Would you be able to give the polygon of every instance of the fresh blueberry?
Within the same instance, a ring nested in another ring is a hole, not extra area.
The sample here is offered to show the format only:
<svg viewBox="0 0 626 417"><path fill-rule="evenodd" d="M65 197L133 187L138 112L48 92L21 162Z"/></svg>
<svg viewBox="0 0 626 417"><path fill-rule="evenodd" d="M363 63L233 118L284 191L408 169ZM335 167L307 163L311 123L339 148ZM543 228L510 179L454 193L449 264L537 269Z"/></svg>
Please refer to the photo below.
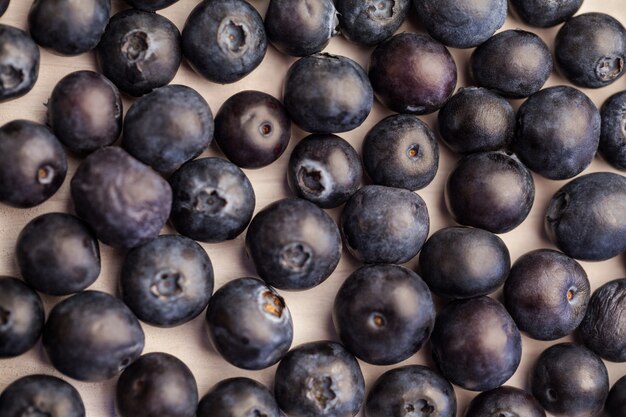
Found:
<svg viewBox="0 0 626 417"><path fill-rule="evenodd" d="M0 0L0 16L2 16L6 11L10 3L10 0Z"/></svg>
<svg viewBox="0 0 626 417"><path fill-rule="evenodd" d="M603 104L601 110L601 132L598 150L599 154L610 164L619 170L626 171L626 91L614 93Z"/></svg>
<svg viewBox="0 0 626 417"><path fill-rule="evenodd" d="M287 177L289 185L294 193L299 197L310 201L323 208L333 208L344 204L347 200L359 187L361 183L363 171L360 157L355 149L345 140L333 134L314 134L306 137L300 141L292 151L289 161Z"/></svg>
<svg viewBox="0 0 626 417"><path fill-rule="evenodd" d="M411 0L337 0L336 2L341 32L346 38L354 42L368 46L374 46L392 36L399 28L406 18L411 7Z"/></svg>
<svg viewBox="0 0 626 417"><path fill-rule="evenodd" d="M510 0L514 10L523 22L531 26L545 28L555 26L566 21L574 15L582 5L583 0L563 0L557 1L535 0Z"/></svg>
<svg viewBox="0 0 626 417"><path fill-rule="evenodd" d="M293 338L293 324L291 314L282 297L264 282L257 278L241 278L230 281L218 289L210 299L206 315L210 339L215 348L227 362L244 369L253 370L265 369L281 360L290 348Z"/></svg>
<svg viewBox="0 0 626 417"><path fill-rule="evenodd" d="M44 326L44 307L41 299L36 292L21 281L13 277L0 276L0 358L16 357L24 353L34 346L41 334ZM0 417L3 409L0 405Z"/></svg>
<svg viewBox="0 0 626 417"><path fill-rule="evenodd" d="M220 158L212 157L196 159L185 164L175 172L169 179L173 195L173 200L170 221L178 232L193 239L205 242L215 243L233 239L242 233L251 220L255 208L256 200L252 185L244 172L232 163Z"/></svg>
<svg viewBox="0 0 626 417"><path fill-rule="evenodd" d="M546 413L534 397L529 393L521 389L510 386L502 386L495 389L478 394L469 404L463 417L485 417L490 416L497 417L546 417Z"/></svg>
<svg viewBox="0 0 626 417"><path fill-rule="evenodd" d="M613 386L610 391L604 407L605 412L608 413L608 417L621 417L626 415L626 375L618 380Z"/></svg>
<svg viewBox="0 0 626 417"><path fill-rule="evenodd" d="M436 138L429 126L413 115L391 115L380 121L369 130L362 144L363 164L368 175L375 184L392 187L403 188L413 191L426 187L434 178L439 167L439 150Z"/></svg>
<svg viewBox="0 0 626 417"><path fill-rule="evenodd" d="M252 379L244 377L236 377L222 380L211 388L209 392L203 396L198 405L196 417L249 417L253 416L276 417L281 417L281 412L272 393L263 385Z"/></svg>
<svg viewBox="0 0 626 417"><path fill-rule="evenodd" d="M198 316L207 305L213 291L214 279L212 264L204 249L196 242L183 236L173 235L162 235L147 243L134 248L126 256L122 265L120 280L120 288L122 299L140 320L156 326L169 327L183 324Z"/></svg>
<svg viewBox="0 0 626 417"><path fill-rule="evenodd" d="M36 82L39 74L40 54L39 48L28 34L22 30L18 28L2 24L0 24L0 102L16 98L22 96L31 90Z"/></svg>
<svg viewBox="0 0 626 417"><path fill-rule="evenodd" d="M179 0L125 0L128 4L134 8L146 11L152 12L168 7L173 4Z"/></svg>

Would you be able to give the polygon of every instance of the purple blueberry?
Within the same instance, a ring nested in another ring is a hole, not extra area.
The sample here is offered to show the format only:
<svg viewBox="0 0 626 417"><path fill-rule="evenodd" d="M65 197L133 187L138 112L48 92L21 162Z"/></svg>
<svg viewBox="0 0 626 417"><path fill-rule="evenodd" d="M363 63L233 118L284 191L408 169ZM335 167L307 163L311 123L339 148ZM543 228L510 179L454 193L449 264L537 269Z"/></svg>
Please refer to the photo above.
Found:
<svg viewBox="0 0 626 417"><path fill-rule="evenodd" d="M465 412L464 417L485 417L489 416L508 417L546 417L546 413L534 397L529 393L521 389L510 386L503 386L481 393L473 398Z"/></svg>
<svg viewBox="0 0 626 417"><path fill-rule="evenodd" d="M511 0L511 4L520 19L525 23L531 26L545 28L555 26L566 21L570 18L578 11L584 0L563 0L557 1L535 0Z"/></svg>
<svg viewBox="0 0 626 417"><path fill-rule="evenodd" d="M0 0L0 16L2 16L6 11L10 3L10 0Z"/></svg>
<svg viewBox="0 0 626 417"><path fill-rule="evenodd" d="M626 91L622 91L614 94L605 100L601 108L601 132L598 150L599 154L610 164L619 170L626 171Z"/></svg>
<svg viewBox="0 0 626 417"><path fill-rule="evenodd" d="M337 0L335 5L337 9L341 33L349 40L356 43L368 46L374 46L390 37L397 31L404 21L409 13L411 6L411 0Z"/></svg>
<svg viewBox="0 0 626 417"><path fill-rule="evenodd" d="M38 46L27 33L18 28L7 25L0 24L0 66L2 69L2 77L0 83L0 102L20 97L24 95L33 88L38 78L40 61L40 52Z"/></svg>
<svg viewBox="0 0 626 417"><path fill-rule="evenodd" d="M252 379L244 377L236 377L222 380L211 388L202 398L199 402L196 417L250 417L254 416L275 417L280 417L282 414L272 393L262 384Z"/></svg>
<svg viewBox="0 0 626 417"><path fill-rule="evenodd" d="M0 358L9 358L18 356L26 352L33 347L41 335L44 325L44 307L41 299L35 291L18 279L4 276L0 276ZM2 413L2 406L0 406L0 416Z"/></svg>
<svg viewBox="0 0 626 417"><path fill-rule="evenodd" d="M608 417L621 417L626 415L626 375L618 380L612 387L610 391L604 407L605 412L608 413Z"/></svg>
<svg viewBox="0 0 626 417"><path fill-rule="evenodd" d="M170 6L180 0L125 0L128 4L134 8L146 11L153 12Z"/></svg>

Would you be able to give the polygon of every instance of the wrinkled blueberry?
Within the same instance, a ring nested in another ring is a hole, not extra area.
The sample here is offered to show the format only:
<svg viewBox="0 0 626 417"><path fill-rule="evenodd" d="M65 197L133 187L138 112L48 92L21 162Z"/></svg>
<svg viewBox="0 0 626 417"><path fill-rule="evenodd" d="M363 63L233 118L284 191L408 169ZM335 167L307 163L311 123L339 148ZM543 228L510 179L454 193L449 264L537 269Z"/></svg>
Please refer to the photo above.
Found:
<svg viewBox="0 0 626 417"><path fill-rule="evenodd" d="M619 170L626 171L626 91L614 93L603 104L601 110L601 132L598 150L599 154L610 164Z"/></svg>
<svg viewBox="0 0 626 417"><path fill-rule="evenodd" d="M464 415L466 417L485 417L490 416L497 417L546 417L546 413L538 402L530 393L518 388L510 386L502 386L495 389L478 394L470 403Z"/></svg>
<svg viewBox="0 0 626 417"><path fill-rule="evenodd" d="M522 21L531 26L538 27L548 27L555 26L569 19L576 13L583 3L583 0L561 0L557 1L535 0L510 0L514 10Z"/></svg>
<svg viewBox="0 0 626 417"><path fill-rule="evenodd" d="M22 96L31 90L36 82L39 74L40 54L39 48L28 34L22 30L18 28L2 24L0 24L0 102L15 98Z"/></svg>
<svg viewBox="0 0 626 417"><path fill-rule="evenodd" d="M137 9L151 12L165 8L177 2L179 0L125 0L129 5Z"/></svg>
<svg viewBox="0 0 626 417"><path fill-rule="evenodd" d="M354 42L368 46L374 46L392 36L399 28L402 24L407 16L411 7L411 0L337 0L336 3L341 32L346 38Z"/></svg>
<svg viewBox="0 0 626 417"><path fill-rule="evenodd" d="M21 281L13 277L0 276L0 358L14 357L23 354L35 345L41 335L44 325L44 307L41 299L36 292ZM0 415L2 415L2 409L0 405Z"/></svg>
<svg viewBox="0 0 626 417"><path fill-rule="evenodd" d="M613 386L610 391L604 407L606 413L608 413L609 417L621 417L626 415L626 375L618 380Z"/></svg>
<svg viewBox="0 0 626 417"><path fill-rule="evenodd" d="M198 405L196 417L251 417L249 416L279 417L282 415L272 393L262 384L252 379L244 377L236 377L222 380L211 388L209 392L203 396Z"/></svg>

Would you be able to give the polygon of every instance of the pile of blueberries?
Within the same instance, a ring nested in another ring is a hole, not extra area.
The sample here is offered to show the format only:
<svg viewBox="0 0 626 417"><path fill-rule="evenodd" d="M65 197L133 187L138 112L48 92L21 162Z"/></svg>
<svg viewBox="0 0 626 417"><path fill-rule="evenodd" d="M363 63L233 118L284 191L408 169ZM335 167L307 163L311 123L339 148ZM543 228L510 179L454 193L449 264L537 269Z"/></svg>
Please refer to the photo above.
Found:
<svg viewBox="0 0 626 417"><path fill-rule="evenodd" d="M34 0L28 15L28 32L0 23L0 101L7 102L28 93L39 79L40 46L67 57L95 51L100 73L82 69L63 77L49 94L46 125L17 119L0 127L0 203L24 209L41 205L63 185L68 169L68 153L81 161L69 182L73 214L52 212L33 217L19 234L14 250L21 278L0 277L0 358L17 357L41 340L48 362L63 375L79 381L98 382L116 379L115 405L119 416L353 417L362 409L365 417L456 417L457 403L453 385L477 392L464 417L495 416L626 416L626 375L610 387L605 361L626 362L626 278L610 281L592 292L588 276L578 261L603 261L626 252L626 177L614 172L583 173L598 153L617 170L626 171L626 91L611 96L600 109L577 87L600 88L622 77L626 60L626 30L619 21L603 13L576 14L583 0L311 0L271 0L264 17L246 0L201 0L193 7L182 30L157 12L179 0L125 0L129 7L111 16L111 0ZM140 321L158 327L180 326L205 312L210 343L226 362L249 371L277 366L272 391L253 378L225 378L201 398L192 371L178 358L162 351L142 355L145 337ZM323 283L338 266L343 248L362 264L341 283L331 313L338 341L315 341L293 347L293 319L280 291L304 291ZM38 374L14 380L0 395L0 417L81 417L86 411L78 390L62 378ZM286 74L282 100L260 91L245 90L228 98L214 115L202 95L189 86L171 84L184 58L197 73L213 83L228 84L243 79L260 65L270 44L283 54L298 57ZM550 180L566 180L545 211L545 229L556 249L536 249L514 260L499 234L513 230L527 218L536 196L532 173ZM243 170L266 167L283 155L291 139L292 123L307 133L289 153L286 180L294 197L280 199L257 211L254 187ZM245 233L245 247L259 277L234 278L214 291L214 268L202 245L230 241ZM458 225L431 232L428 207L417 192L435 179L441 144L462 156L445 182L445 206ZM530 374L529 391L503 384L516 372L522 357L522 334L546 342L574 334L576 342L552 344L539 355ZM89 289L101 273L100 242L123 252L118 296ZM407 359L428 344L433 365L403 365L385 372L366 390L359 362L389 366ZM321 52L337 33L372 50L366 70L350 58ZM394 113L376 123L363 139L361 153L337 134L358 128L369 115L375 98ZM554 43L554 57L540 36L524 30L502 30L509 4L516 18L535 28L561 25ZM468 64L474 86L456 90L458 65L447 48L474 48ZM411 13L428 34L396 32ZM573 84L542 88L555 67ZM40 294L63 297L46 316ZM415 116L437 112L437 133ZM213 139L224 157L201 157ZM121 93L137 98L124 113ZM341 208L338 224L324 209ZM515 113L508 99L526 99ZM418 256L417 272L402 266ZM168 221L178 234L160 234ZM488 295L502 289L502 302ZM0 13L10 4L0 0Z"/></svg>

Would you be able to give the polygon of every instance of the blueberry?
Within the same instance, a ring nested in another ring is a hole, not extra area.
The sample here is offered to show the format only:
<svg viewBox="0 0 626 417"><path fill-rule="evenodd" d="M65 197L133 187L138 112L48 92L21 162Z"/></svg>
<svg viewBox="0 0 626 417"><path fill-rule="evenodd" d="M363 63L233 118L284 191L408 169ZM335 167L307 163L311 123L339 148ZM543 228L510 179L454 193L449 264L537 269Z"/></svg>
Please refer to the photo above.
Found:
<svg viewBox="0 0 626 417"><path fill-rule="evenodd" d="M314 134L306 137L300 141L292 151L289 161L287 177L290 188L299 197L310 201L323 208L331 208L341 206L358 189L361 183L363 171L360 157L354 148L345 140L333 134Z"/></svg>
<svg viewBox="0 0 626 417"><path fill-rule="evenodd" d="M600 412L608 395L609 389L609 381L606 367L600 358L583 346L571 343L560 343L549 347L541 353L532 371L530 383L533 395L546 410L554 415L572 417L595 416Z"/></svg>
<svg viewBox="0 0 626 417"><path fill-rule="evenodd" d="M368 46L374 46L392 36L399 28L406 18L410 10L411 4L411 0L338 0L336 2L341 32L346 38L354 42Z"/></svg>
<svg viewBox="0 0 626 417"><path fill-rule="evenodd" d="M76 55L90 51L98 45L107 24L111 10L111 0L82 0L78 2L70 0L37 0L32 3L28 16L28 23L31 36L36 43L42 46L62 55Z"/></svg>
<svg viewBox="0 0 626 417"><path fill-rule="evenodd" d="M342 247L339 229L330 216L314 204L305 200L294 198L287 198L275 202L267 206L257 213L250 224L246 237L246 247L260 277L273 287L288 290L303 290L316 286L328 278L339 262Z"/></svg>
<svg viewBox="0 0 626 417"><path fill-rule="evenodd" d="M178 358L170 354L159 352L151 352L140 357L122 372L116 384L116 404L120 417L153 416L184 417L194 417L198 400L198 391L195 379L190 369Z"/></svg>
<svg viewBox="0 0 626 417"><path fill-rule="evenodd" d="M98 278L101 268L99 245L95 235L88 225L75 216L65 213L46 213L33 219L23 228L18 237L16 245L16 259L23 279L34 288L43 293L53 295L67 295L83 290L92 284Z"/></svg>
<svg viewBox="0 0 626 417"><path fill-rule="evenodd" d="M95 382L111 379L139 357L144 347L144 333L138 321L129 308L121 301L106 293L98 291L84 291L63 300L54 306L50 312L44 328L42 341L49 360L58 371L77 380Z"/></svg>
<svg viewBox="0 0 626 417"><path fill-rule="evenodd" d="M237 165L244 168L258 168L269 165L280 157L287 147L291 136L291 122L282 103L271 95L260 91L247 90L235 94L227 99L222 105L215 117L215 140L220 149L228 159Z"/></svg>
<svg viewBox="0 0 626 417"><path fill-rule="evenodd" d="M457 406L456 397L452 385L443 377L428 367L420 365L407 365L402 367L392 369L382 374L373 384L367 396L364 411L366 417L406 417L410 416L421 417L455 417Z"/></svg>
<svg viewBox="0 0 626 417"><path fill-rule="evenodd" d="M609 417L620 417L626 415L626 375L618 380L612 387L606 400L604 409Z"/></svg>
<svg viewBox="0 0 626 417"><path fill-rule="evenodd" d="M173 198L170 220L177 231L186 236L199 241L214 243L233 239L242 233L251 220L255 207L256 199L252 185L243 171L230 162L220 158L211 157L196 159L185 164L172 175L169 180L172 188Z"/></svg>
<svg viewBox="0 0 626 417"><path fill-rule="evenodd" d="M195 71L211 81L222 84L231 83L238 81L250 73L263 61L267 48L267 39L262 18L253 6L243 0L204 0L195 7L188 17L182 32L182 40L183 54Z"/></svg>
<svg viewBox="0 0 626 417"><path fill-rule="evenodd" d="M464 415L466 417L484 417L489 416L510 417L546 417L546 413L534 397L529 393L521 389L510 386L502 386L492 390L480 393L471 401Z"/></svg>
<svg viewBox="0 0 626 417"><path fill-rule="evenodd" d="M156 89L137 100L129 109L124 120L124 128L122 145L131 155L161 173L170 174L186 162L201 154L209 145L213 137L214 124L211 110L208 104L198 92L190 87L182 85L168 85Z"/></svg>
<svg viewBox="0 0 626 417"><path fill-rule="evenodd" d="M413 271L397 265L366 265L353 272L343 283L335 297L333 312L333 321L339 337L346 348L358 358L366 362L377 365L387 365L399 363L416 353L428 339L434 325L435 311L430 291L422 279Z"/></svg>
<svg viewBox="0 0 626 417"><path fill-rule="evenodd" d="M122 121L123 105L119 91L113 83L101 74L91 71L84 70L74 72L64 77L55 85L47 105L47 116L48 124L61 142L72 151L80 153L90 153L102 147L112 145L120 135L122 128Z"/></svg>
<svg viewBox="0 0 626 417"><path fill-rule="evenodd" d="M445 46L428 36L414 33L400 33L379 44L372 53L370 59L368 73L372 86L378 99L390 109L399 113L425 114L433 112L440 108L453 93L457 80L457 74L456 65L452 56Z"/></svg>
<svg viewBox="0 0 626 417"><path fill-rule="evenodd" d="M439 149L435 135L426 123L411 115L391 115L380 121L370 129L364 139L362 146L363 162L366 172L375 184L392 187L403 188L414 191L425 187L433 180L438 169L439 161Z"/></svg>
<svg viewBox="0 0 626 417"><path fill-rule="evenodd" d="M263 369L273 365L283 358L289 349L293 339L293 324L290 312L283 299L270 287L259 278L241 278L230 281L218 289L210 299L206 315L211 343L227 362L244 369L255 370Z"/></svg>
<svg viewBox="0 0 626 417"><path fill-rule="evenodd" d="M85 417L85 407L79 392L68 382L51 375L35 374L22 377L9 384L0 395L0 417L7 417L45 416L50 417Z"/></svg>
<svg viewBox="0 0 626 417"><path fill-rule="evenodd" d="M272 393L262 384L252 379L244 377L236 377L222 380L211 388L209 392L203 396L198 405L197 413L197 417L248 417L252 416L279 417L282 415Z"/></svg>
<svg viewBox="0 0 626 417"><path fill-rule="evenodd" d="M626 91L614 93L603 104L601 110L601 132L598 150L599 154L610 164L619 170L626 171Z"/></svg>
<svg viewBox="0 0 626 417"><path fill-rule="evenodd" d="M6 11L10 3L10 0L0 0L0 16L2 16Z"/></svg>
<svg viewBox="0 0 626 417"><path fill-rule="evenodd" d="M273 45L281 52L287 55L302 57L322 51L328 44L331 38L337 34L338 20L338 13L332 0L270 0L264 22L267 36Z"/></svg>
<svg viewBox="0 0 626 417"><path fill-rule="evenodd" d="M96 51L99 65L102 73L108 78L122 91L132 96L140 96L169 83L174 77L180 65L182 59L181 36L177 27L168 19L158 14L132 9L122 11L112 16L108 24Z"/></svg>
<svg viewBox="0 0 626 417"><path fill-rule="evenodd" d="M351 417L356 415L360 409L364 400L365 393L364 380L357 360L340 344L329 341L318 341L303 344L292 349L278 365L275 376L274 389L276 399L281 409L291 417Z"/></svg>
<svg viewBox="0 0 626 417"><path fill-rule="evenodd" d="M0 127L0 201L11 206L23 208L29 208L41 204L55 194L64 181L67 171L67 159L61 144L53 133L47 127L31 121L23 120L15 120Z"/></svg>
<svg viewBox="0 0 626 417"><path fill-rule="evenodd" d="M2 24L0 24L0 102L19 97L24 95L32 89L38 78L39 73L40 55L39 48L28 34L22 30L18 28Z"/></svg>
<svg viewBox="0 0 626 417"><path fill-rule="evenodd" d="M207 305L213 291L214 279L212 264L204 249L196 242L186 237L174 235L161 235L155 239L128 252L122 265L120 280L120 290L123 300L139 319L152 325L167 327L183 324L198 316Z"/></svg>
<svg viewBox="0 0 626 417"><path fill-rule="evenodd" d="M563 75L572 83L582 87L597 88L611 84L623 75L626 56L626 29L618 20L604 13L585 13L569 19L560 29L556 36L554 46L556 61Z"/></svg>
<svg viewBox="0 0 626 417"><path fill-rule="evenodd" d="M583 0L564 0L556 1L534 0L510 0L514 10L522 21L530 26L539 27L548 27L555 26L566 21L574 15L582 5Z"/></svg>
<svg viewBox="0 0 626 417"><path fill-rule="evenodd" d="M142 10L151 12L165 8L177 2L179 0L125 0L128 4L134 8Z"/></svg>
<svg viewBox="0 0 626 417"><path fill-rule="evenodd" d="M598 172L580 176L569 182L557 191L552 197L545 213L545 228L549 238L562 251L567 255L576 259L587 260L605 260L618 255L626 249L626 218L624 214L626 206L626 178L618 174L606 172Z"/></svg>
<svg viewBox="0 0 626 417"><path fill-rule="evenodd" d="M485 230L474 228L453 226L441 229L430 236L423 246L419 258L419 273L434 293L443 297L455 299L460 298L467 298L489 294L502 285L507 277L511 264L509 251L502 239L496 235Z"/></svg>
<svg viewBox="0 0 626 417"><path fill-rule="evenodd" d="M290 67L285 80L283 101L286 109L294 123L304 130L314 133L338 133L352 130L361 125L370 113L373 102L373 91L366 74L359 64L347 57L327 54L315 54L299 59Z"/></svg>
<svg viewBox="0 0 626 417"><path fill-rule="evenodd" d="M21 281L15 278L0 276L0 358L7 358L19 356L33 347L41 335L44 325L44 307L41 299L36 292ZM0 406L0 416L4 408Z"/></svg>
<svg viewBox="0 0 626 417"><path fill-rule="evenodd" d="M584 269L573 259L559 252L548 249L538 249L525 254L518 258L514 264L504 285L504 304L520 330L525 332L532 338L542 340L555 340L570 334L576 329L583 319L588 305L590 293L590 284Z"/></svg>
<svg viewBox="0 0 626 417"><path fill-rule="evenodd" d="M452 383L469 390L484 391L496 388L508 380L515 372L520 362L522 350L521 336L515 323L501 303L485 296L463 300L454 301L447 305L438 313L431 339L432 354L435 362L446 378Z"/></svg>
<svg viewBox="0 0 626 417"><path fill-rule="evenodd" d="M571 178L583 171L592 161L599 145L601 119L597 106L583 93L571 86L557 86L544 89L530 96L520 107L517 114L517 123L512 148L523 163L533 171L549 179L560 180Z"/></svg>

